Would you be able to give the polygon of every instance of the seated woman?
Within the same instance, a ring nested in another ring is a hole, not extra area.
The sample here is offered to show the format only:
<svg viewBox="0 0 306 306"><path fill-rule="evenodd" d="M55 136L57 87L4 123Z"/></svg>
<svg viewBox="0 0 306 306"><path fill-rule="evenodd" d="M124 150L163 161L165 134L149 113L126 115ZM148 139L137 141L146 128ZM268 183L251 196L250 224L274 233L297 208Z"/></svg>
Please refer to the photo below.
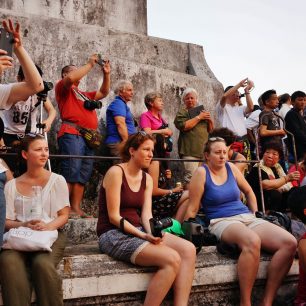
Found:
<svg viewBox="0 0 306 306"><path fill-rule="evenodd" d="M287 204L287 200L290 190L293 186L291 182L295 180L299 180L300 175L298 171L295 171L286 175L279 163L278 163L283 153L282 146L277 142L269 141L263 149L263 157L259 164L261 172L265 209L268 210L285 211L288 206ZM259 210L262 210L262 205L259 181L258 168L258 164L256 164L247 176L247 179L253 190L256 196Z"/></svg>
<svg viewBox="0 0 306 306"><path fill-rule="evenodd" d="M44 168L49 156L48 145L44 137L37 134L35 137L26 136L22 141L21 146L21 154L27 165L27 171L21 176L8 182L5 187L6 207L7 208L5 225L6 229L17 228L21 226L30 228L34 230L41 231L57 230L64 226L68 220L69 210L69 194L67 184L65 180L62 176L48 171ZM33 252L24 252L13 250L3 250L0 254L0 276L2 291L2 297L5 305L9 306L24 305L31 305L32 288L32 284L35 291L37 305L63 305L61 280L56 270L56 267L63 257L65 246L65 234L59 231L58 238L54 243L52 247L52 252L39 251ZM42 192L43 220L35 220L25 221L23 201L17 201L17 197L21 198L29 199L32 193L32 186L42 186Z"/></svg>
<svg viewBox="0 0 306 306"><path fill-rule="evenodd" d="M251 294L258 270L260 257L260 250L261 248L273 254L268 270L266 286L262 299L261 305L272 305L273 300L277 290L290 268L295 254L297 245L296 240L293 236L281 228L271 223L255 217L254 214L257 209L256 198L251 188L239 170L233 165L227 162L227 149L225 141L221 138L215 138L207 142L204 153L206 162L203 166L198 168L192 177L189 190L189 203L186 218L195 217L201 205L206 216L210 232L216 235L218 239L226 243L233 244L237 244L241 251L237 265L240 290L240 305L251 305ZM248 207L243 204L240 200L240 189L245 195L248 203Z"/></svg>
<svg viewBox="0 0 306 306"><path fill-rule="evenodd" d="M152 277L148 287L144 305L160 305L172 285L174 289L174 305L187 305L194 274L195 260L195 248L190 242L167 233L161 238L152 236L149 221L152 216L151 203L153 183L151 177L141 169L149 167L153 154L154 142L152 137L144 132L140 132L130 136L121 149L121 155L123 162L110 168L106 174L101 187L99 202L99 215L97 227L97 233L99 237L99 245L101 251L116 259L131 262L140 266L156 266L158 270Z"/></svg>
<svg viewBox="0 0 306 306"><path fill-rule="evenodd" d="M167 186L168 179L167 177L171 175L171 170L167 168L167 163L163 161L152 161L148 169L148 172L151 176L153 180L153 187L152 208L153 216L160 218L169 217L173 217L181 223L183 222L188 202L188 191L183 191L183 186L178 186L172 189ZM156 141L154 151L154 157L159 158L165 158L166 154L164 136L159 134L155 134Z"/></svg>
<svg viewBox="0 0 306 306"><path fill-rule="evenodd" d="M236 165L236 166L241 172L243 175L245 172L247 167L247 163L240 162L242 161L246 161L246 160L245 156L238 152L234 151L231 147L231 146L236 140L236 136L233 131L227 128L218 128L213 130L210 133L210 138L218 137L222 137L225 141L228 148L228 160L229 160Z"/></svg>

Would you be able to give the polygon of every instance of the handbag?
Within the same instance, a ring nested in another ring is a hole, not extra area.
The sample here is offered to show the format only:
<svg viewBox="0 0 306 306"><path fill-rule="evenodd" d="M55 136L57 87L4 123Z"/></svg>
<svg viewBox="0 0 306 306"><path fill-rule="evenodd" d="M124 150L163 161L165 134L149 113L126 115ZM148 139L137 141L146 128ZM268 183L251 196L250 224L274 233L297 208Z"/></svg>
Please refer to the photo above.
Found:
<svg viewBox="0 0 306 306"><path fill-rule="evenodd" d="M79 132L84 139L87 145L92 149L98 149L100 146L102 142L102 135L98 132L95 130L87 128L80 127L78 128L77 128Z"/></svg>
<svg viewBox="0 0 306 306"><path fill-rule="evenodd" d="M19 251L26 251L30 252L35 251L45 251L52 252L51 247L58 237L58 230L46 231L41 231L33 230L27 227L19 227L17 228L13 228L4 234L3 239L3 244L2 249L11 249Z"/></svg>

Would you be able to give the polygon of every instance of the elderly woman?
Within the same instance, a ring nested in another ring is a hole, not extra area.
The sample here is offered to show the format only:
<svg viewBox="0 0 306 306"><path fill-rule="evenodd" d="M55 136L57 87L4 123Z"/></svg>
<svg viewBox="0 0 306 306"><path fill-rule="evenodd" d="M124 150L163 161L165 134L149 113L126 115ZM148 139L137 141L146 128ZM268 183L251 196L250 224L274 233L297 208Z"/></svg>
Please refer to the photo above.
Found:
<svg viewBox="0 0 306 306"><path fill-rule="evenodd" d="M203 166L198 168L191 179L189 190L189 203L186 217L195 217L201 205L206 217L209 227L210 232L216 235L218 239L226 243L236 243L241 251L238 261L237 266L240 289L240 305L251 306L251 294L258 270L260 257L260 250L261 248L273 254L271 261L269 265L265 290L262 297L262 301L260 305L271 306L277 290L290 268L295 254L297 245L296 240L291 234L279 227L262 219L256 218L254 214L257 209L256 198L251 188L237 167L227 162L227 147L224 139L217 137L209 139L205 148L204 155L206 162ZM243 204L240 200L240 190L244 193L247 199L248 207Z"/></svg>
<svg viewBox="0 0 306 306"><path fill-rule="evenodd" d="M170 136L174 133L168 128L167 122L162 118L161 113L163 111L164 105L161 94L157 92L151 92L146 95L144 101L148 111L141 114L140 119L140 128L144 130L147 134L161 134L165 136Z"/></svg>
<svg viewBox="0 0 306 306"><path fill-rule="evenodd" d="M268 210L284 211L288 207L287 200L290 191L293 186L291 181L299 180L301 174L297 171L294 171L286 175L279 163L279 161L283 153L282 146L277 142L271 141L266 143L263 152L263 157L259 164L262 180L262 186L264 198L265 209ZM251 170L247 177L247 179L253 190L256 196L258 204L260 210L262 210L262 205L259 181L258 168L258 163Z"/></svg>
<svg viewBox="0 0 306 306"><path fill-rule="evenodd" d="M213 129L213 122L210 113L207 111L201 111L196 117L191 117L189 111L198 105L198 94L196 90L192 88L186 88L182 95L182 102L184 103L184 107L179 110L175 118L174 123L176 127L180 132L178 142L178 148L180 157L187 160L202 159L204 147L208 137L208 133ZM184 162L185 170L185 182L188 183L193 173L199 165L195 162Z"/></svg>

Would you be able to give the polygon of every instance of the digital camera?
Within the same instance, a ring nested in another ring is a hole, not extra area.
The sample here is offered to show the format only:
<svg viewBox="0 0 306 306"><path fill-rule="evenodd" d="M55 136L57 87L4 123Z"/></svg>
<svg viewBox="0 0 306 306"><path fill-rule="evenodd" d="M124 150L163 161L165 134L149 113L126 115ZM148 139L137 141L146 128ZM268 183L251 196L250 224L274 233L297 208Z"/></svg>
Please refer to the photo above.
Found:
<svg viewBox="0 0 306 306"><path fill-rule="evenodd" d="M154 218L151 218L149 221L152 235L155 237L162 237L162 230L163 230L173 225L173 222L171 218L169 217L161 219Z"/></svg>

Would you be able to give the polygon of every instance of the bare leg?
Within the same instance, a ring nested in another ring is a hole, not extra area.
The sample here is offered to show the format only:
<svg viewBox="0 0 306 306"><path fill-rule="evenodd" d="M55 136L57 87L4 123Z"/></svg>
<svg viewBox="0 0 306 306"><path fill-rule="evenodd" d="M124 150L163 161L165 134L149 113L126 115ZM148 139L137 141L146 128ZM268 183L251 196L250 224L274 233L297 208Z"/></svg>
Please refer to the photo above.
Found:
<svg viewBox="0 0 306 306"><path fill-rule="evenodd" d="M256 277L259 265L260 253L260 239L257 234L253 232L244 225L237 223L229 225L223 232L221 239L227 243L234 243L238 245L241 250L241 253L238 260L237 267L240 290L240 305L247 306L251 306L251 296L252 290Z"/></svg>
<svg viewBox="0 0 306 306"><path fill-rule="evenodd" d="M181 224L184 220L184 218L187 210L189 197L189 193L188 191L184 191L180 199L177 204L177 211L175 215L175 219L179 221Z"/></svg>
<svg viewBox="0 0 306 306"><path fill-rule="evenodd" d="M196 253L194 245L188 241L184 240L180 238L170 234L166 234L164 238L164 242L165 244L178 252L181 258L181 263L180 268L176 277L174 284L174 306L187 306L194 276L195 267Z"/></svg>
<svg viewBox="0 0 306 306"><path fill-rule="evenodd" d="M159 268L151 280L147 290L147 293L144 305L160 305L165 296L174 283L174 305L179 306L184 306L188 305L188 300L193 278L195 261L196 256L194 246L189 242L170 234L166 233L163 239L163 243L159 245L155 245L151 244L145 247L142 252L140 252L136 258L136 264L144 266L156 266Z"/></svg>
<svg viewBox="0 0 306 306"><path fill-rule="evenodd" d="M297 242L295 238L289 233L281 228L273 224L267 222L267 224L259 225L252 229L255 233L256 232L261 239L263 249L274 254L269 265L267 275L267 281L265 290L261 306L271 306L274 298L279 287L283 279L287 274L292 264L293 260L296 250L297 246Z"/></svg>
<svg viewBox="0 0 306 306"><path fill-rule="evenodd" d="M81 210L81 202L83 198L84 189L84 185L79 183L68 183L69 192L70 198L71 211L74 213L81 215L85 214L83 210Z"/></svg>
<svg viewBox="0 0 306 306"><path fill-rule="evenodd" d="M164 298L171 287L175 279L178 272L181 260L178 253L172 249L162 244L157 245L149 244L138 254L135 261L137 265L144 266L157 266L158 268L157 272L155 273L150 281L147 291L146 297L144 303L145 306L156 306L161 304Z"/></svg>

